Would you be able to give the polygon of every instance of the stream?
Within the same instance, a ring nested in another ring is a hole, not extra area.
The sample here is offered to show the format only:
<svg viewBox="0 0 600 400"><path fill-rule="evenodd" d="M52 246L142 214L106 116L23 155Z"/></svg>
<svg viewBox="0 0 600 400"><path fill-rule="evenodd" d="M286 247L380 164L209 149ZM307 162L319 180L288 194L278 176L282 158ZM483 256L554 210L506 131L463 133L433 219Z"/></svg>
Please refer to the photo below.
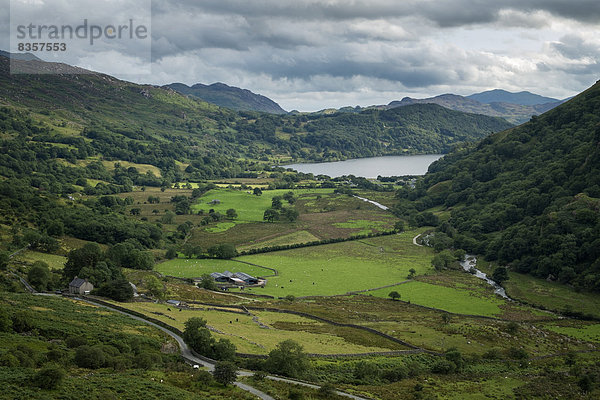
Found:
<svg viewBox="0 0 600 400"><path fill-rule="evenodd" d="M506 293L505 289L497 283L491 279L487 277L487 275L481 271L475 268L477 264L477 259L475 256L466 254L465 258L460 264L464 270L470 273L472 267L476 271L473 275L479 278L484 280L494 288L494 292L498 295L512 302L512 300Z"/></svg>
<svg viewBox="0 0 600 400"><path fill-rule="evenodd" d="M372 200L358 196L354 195L354 197L366 202L370 203L374 205L383 210L387 210L390 208L386 206Z"/></svg>

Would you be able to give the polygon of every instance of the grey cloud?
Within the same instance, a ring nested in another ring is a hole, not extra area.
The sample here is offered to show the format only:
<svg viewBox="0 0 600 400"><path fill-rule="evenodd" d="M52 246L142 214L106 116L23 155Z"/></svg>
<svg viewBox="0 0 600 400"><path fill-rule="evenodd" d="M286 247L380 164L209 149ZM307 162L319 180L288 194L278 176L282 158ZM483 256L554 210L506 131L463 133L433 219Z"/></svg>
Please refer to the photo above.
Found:
<svg viewBox="0 0 600 400"><path fill-rule="evenodd" d="M276 17L306 20L336 20L371 19L401 17L418 15L442 27L451 27L475 24L484 24L498 20L500 10L515 10L527 13L541 10L557 16L589 23L596 23L600 17L600 9L596 0L567 1L563 0L499 0L495 1L483 0L409 0L401 1L369 0L348 2L340 0L327 2L310 0L301 0L286 2L278 0L205 0L201 2L190 0L176 3L180 6L185 3L186 8L214 14L233 14L251 17L269 18ZM166 3L173 0L162 0Z"/></svg>
<svg viewBox="0 0 600 400"><path fill-rule="evenodd" d="M552 43L551 47L563 56L572 60L576 60L588 57L598 60L600 56L600 45L588 42L585 39L575 35L568 35L562 37L559 42Z"/></svg>

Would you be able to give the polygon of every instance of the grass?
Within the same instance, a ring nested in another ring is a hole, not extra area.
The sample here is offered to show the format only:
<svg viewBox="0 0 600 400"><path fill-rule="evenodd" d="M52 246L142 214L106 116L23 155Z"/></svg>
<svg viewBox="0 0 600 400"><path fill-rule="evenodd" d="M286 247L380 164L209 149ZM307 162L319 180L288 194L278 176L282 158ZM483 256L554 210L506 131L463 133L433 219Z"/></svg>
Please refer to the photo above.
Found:
<svg viewBox="0 0 600 400"><path fill-rule="evenodd" d="M304 230L300 230L288 234L284 234L276 237L272 239L261 241L247 245L239 246L237 251L242 251L249 250L255 248L261 248L271 246L290 244L306 243L316 241L320 239L309 232Z"/></svg>
<svg viewBox="0 0 600 400"><path fill-rule="evenodd" d="M239 260L277 269L280 275L270 278L266 288L257 289L259 293L282 297L290 294L296 296L334 295L392 284L405 280L411 268L415 269L419 275L431 270L430 260L432 255L431 249L411 245L412 237L421 231L411 231L397 235L295 249L240 257Z"/></svg>
<svg viewBox="0 0 600 400"><path fill-rule="evenodd" d="M272 271L265 269L234 261L230 260L206 259L179 259L168 260L162 263L156 264L154 270L159 272L164 275L173 276L183 278L193 278L202 276L204 274L215 272L221 272L228 270L231 272L244 272L254 276L272 275Z"/></svg>
<svg viewBox="0 0 600 400"><path fill-rule="evenodd" d="M554 332L572 337L581 340L600 343L600 324L596 323L588 323L588 324L578 321L574 324L570 322L555 324L550 324L546 325L546 328Z"/></svg>
<svg viewBox="0 0 600 400"><path fill-rule="evenodd" d="M152 303L128 303L119 305L145 314L165 322L170 325L183 330L185 321L193 317L205 318L207 325L217 330L211 333L217 338L226 338L230 340L236 345L239 352L255 354L266 354L280 342L284 340L291 339L301 344L307 353L333 354L357 353L387 351L398 348L398 345L390 341L383 342L389 347L378 347L365 344L357 344L355 339L346 340L345 337L352 337L350 333L337 331L336 327L294 315L271 312L256 312L251 315L222 312L200 308L168 311L167 305ZM376 340L380 338L370 334L364 341ZM270 327L262 329L255 319ZM277 325L283 325L286 329L277 329ZM361 332L354 330L358 337Z"/></svg>
<svg viewBox="0 0 600 400"><path fill-rule="evenodd" d="M52 270L62 270L68 258L62 256L44 253L28 250L16 255L16 261L28 263L33 263L37 261L42 261L48 264L49 268Z"/></svg>
<svg viewBox="0 0 600 400"><path fill-rule="evenodd" d="M271 190L265 190L261 196L254 195L246 191L227 189L214 189L202 195L192 207L195 212L202 210L207 213L211 208L222 214L226 213L227 209L235 209L238 215L236 222L258 222L263 221L263 215L265 210L271 207L272 198L276 196L281 196L290 191L285 189ZM297 189L293 191L296 196L309 193L331 193L334 189ZM219 200L220 204L208 204L214 200ZM284 205L288 205L286 201L283 201Z"/></svg>
<svg viewBox="0 0 600 400"><path fill-rule="evenodd" d="M213 233L224 232L228 230L236 225L234 222L220 222L215 225L204 229L207 232Z"/></svg>
<svg viewBox="0 0 600 400"><path fill-rule="evenodd" d="M487 297L482 297L473 292L445 286L436 285L418 281L412 281L405 284L389 288L369 292L369 294L380 297L387 297L391 291L397 291L402 296L401 300L454 313L488 316L496 316L502 313L502 310L498 307L505 302L499 298Z"/></svg>
<svg viewBox="0 0 600 400"><path fill-rule="evenodd" d="M520 300L552 310L561 311L574 311L598 317L600 317L600 294L588 292L578 292L566 285L555 282L551 282L528 275L521 274L514 272L509 272L510 279L503 283L508 295L516 299ZM486 264L484 272L493 271L493 266Z"/></svg>

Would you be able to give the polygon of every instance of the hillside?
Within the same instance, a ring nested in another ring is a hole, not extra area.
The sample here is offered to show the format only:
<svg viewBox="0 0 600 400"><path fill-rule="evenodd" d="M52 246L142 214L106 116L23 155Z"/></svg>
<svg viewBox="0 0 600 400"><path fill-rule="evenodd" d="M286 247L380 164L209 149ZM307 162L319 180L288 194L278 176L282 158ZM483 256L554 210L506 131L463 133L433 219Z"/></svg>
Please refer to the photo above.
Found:
<svg viewBox="0 0 600 400"><path fill-rule="evenodd" d="M512 270L581 287L600 291L600 84L596 85L566 103L519 127L489 136L471 149L450 154L432 165L418 194L402 191L401 197L421 198L417 206L444 205L451 213L450 223L440 226L439 238L455 247L485 255L486 259L510 266Z"/></svg>
<svg viewBox="0 0 600 400"><path fill-rule="evenodd" d="M452 94L445 94L429 98L421 99L417 99L406 97L399 101L390 102L387 106L380 107L387 109L405 106L415 104L437 104L450 109L463 112L467 112L503 118L514 124L520 124L529 120L531 116L541 114L559 105L559 101L541 104L525 105L505 101L488 103L477 100L477 98L465 97Z"/></svg>
<svg viewBox="0 0 600 400"><path fill-rule="evenodd" d="M191 87L181 83L173 83L165 86L178 92L219 106L228 108L239 111L255 111L276 114L285 114L286 112L274 101L264 96L252 92L246 89L242 89L221 83L215 83L210 85L196 84Z"/></svg>
<svg viewBox="0 0 600 400"><path fill-rule="evenodd" d="M483 103L491 104L492 103L507 103L532 106L535 105L539 105L549 103L556 103L561 101L557 99L541 96L527 91L523 91L516 93L510 92L500 89L496 89L465 96L468 98Z"/></svg>

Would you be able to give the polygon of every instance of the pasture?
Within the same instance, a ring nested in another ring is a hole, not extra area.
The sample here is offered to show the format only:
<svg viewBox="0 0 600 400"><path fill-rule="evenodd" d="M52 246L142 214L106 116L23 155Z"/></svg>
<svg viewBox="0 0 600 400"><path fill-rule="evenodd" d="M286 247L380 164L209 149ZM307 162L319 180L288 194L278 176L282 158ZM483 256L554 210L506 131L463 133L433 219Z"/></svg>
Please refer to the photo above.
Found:
<svg viewBox="0 0 600 400"><path fill-rule="evenodd" d="M412 237L424 230L417 230L395 235L331 244L239 257L239 260L276 269L280 275L270 278L266 288L251 289L260 294L267 294L277 297L283 297L289 295L300 296L333 295L394 284L405 280L411 268L415 269L418 275L432 270L430 261L433 253L431 249L411 245Z"/></svg>
<svg viewBox="0 0 600 400"><path fill-rule="evenodd" d="M600 317L600 294L583 291L576 291L572 288L566 285L556 282L552 282L531 276L510 271L509 274L510 279L502 283L508 295L516 299L551 310L555 310L560 312L571 311L594 316L596 318ZM493 263L481 263L480 269L486 273L491 274L495 266Z"/></svg>
<svg viewBox="0 0 600 400"><path fill-rule="evenodd" d="M15 256L15 261L23 263L32 264L37 261L42 261L48 264L49 268L52 270L62 270L68 258L59 255L55 255L51 254L38 252L30 250L25 251Z"/></svg>
<svg viewBox="0 0 600 400"><path fill-rule="evenodd" d="M499 306L506 302L500 298L480 296L477 291L473 291L445 286L437 285L419 281L412 281L401 285L369 292L368 293L374 296L381 297L387 297L391 291L397 291L401 296L401 300L454 313L478 315L494 317L503 313Z"/></svg>
<svg viewBox="0 0 600 400"><path fill-rule="evenodd" d="M212 333L215 338L225 338L231 340L236 346L238 352L257 354L266 354L280 342L284 340L291 339L301 344L307 353L332 354L375 352L405 349L400 345L372 334L363 335L363 331L349 328L342 329L320 322L294 315L272 312L255 312L251 315L221 311L211 308L210 310L200 307L179 310L163 304L149 303L128 303L120 305L160 320L183 331L185 321L193 317L203 318L212 329Z"/></svg>
<svg viewBox="0 0 600 400"><path fill-rule="evenodd" d="M226 270L233 272L243 272L255 276L263 276L273 274L270 270L261 268L254 266L231 260L207 259L179 259L169 260L155 265L154 270L164 275L172 276L182 278L191 278L200 277L204 274L209 274L213 272L222 272Z"/></svg>
<svg viewBox="0 0 600 400"><path fill-rule="evenodd" d="M212 189L200 197L192 207L194 213L202 210L206 213L212 209L224 215L228 209L234 208L238 215L234 222L258 222L263 221L263 215L265 210L271 207L273 197L277 196L281 196L290 191L286 189L270 190L266 190L259 196L252 194L250 190L246 191L242 190L222 189ZM295 196L307 194L321 194L332 193L334 189L297 189L292 191ZM218 200L218 204L210 204L214 200ZM284 206L288 206L287 201L283 200Z"/></svg>

